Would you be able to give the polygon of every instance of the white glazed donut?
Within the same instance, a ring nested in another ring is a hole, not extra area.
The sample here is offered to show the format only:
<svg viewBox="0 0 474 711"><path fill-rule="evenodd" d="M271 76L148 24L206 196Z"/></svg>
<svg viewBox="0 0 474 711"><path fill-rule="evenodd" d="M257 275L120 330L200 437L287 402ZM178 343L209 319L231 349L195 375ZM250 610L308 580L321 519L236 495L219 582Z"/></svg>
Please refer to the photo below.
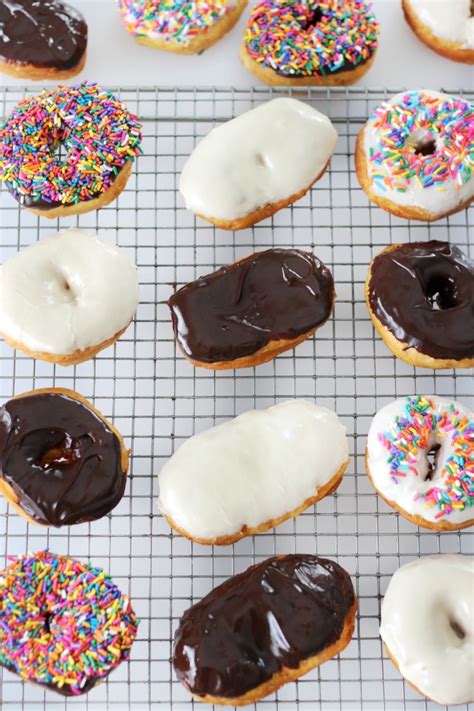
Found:
<svg viewBox="0 0 474 711"><path fill-rule="evenodd" d="M190 438L180 447L162 468L159 478L160 490L159 507L172 527L185 536L200 543L227 544L247 535L265 530L295 515L336 488L348 463L348 450L345 428L333 411L304 400L290 400L263 410L250 411Z"/></svg>
<svg viewBox="0 0 474 711"><path fill-rule="evenodd" d="M401 93L377 107L372 113L357 138L355 156L357 177L369 198L382 208L400 217L428 221L433 221L463 209L471 203L474 197L474 174L472 170L470 154L474 116L474 106L462 97L451 96L434 91L414 90Z"/></svg>
<svg viewBox="0 0 474 711"><path fill-rule="evenodd" d="M328 117L306 104L295 99L281 97L263 104L213 129L196 147L183 168L179 187L187 208L207 220L225 229L241 229L263 219L302 196L323 173L332 155L337 139L337 132Z"/></svg>
<svg viewBox="0 0 474 711"><path fill-rule="evenodd" d="M433 396L411 396L394 401L377 412L369 429L366 457L368 473L377 492L391 505L408 519L421 526L439 530L455 530L474 524L474 415L468 408L456 402Z"/></svg>
<svg viewBox="0 0 474 711"><path fill-rule="evenodd" d="M422 0L401 0L407 21L418 37L433 50L456 61L474 63L474 19L471 0Z"/></svg>
<svg viewBox="0 0 474 711"><path fill-rule="evenodd" d="M474 701L474 559L464 555L433 555L409 563L401 567L391 579L382 604L380 633L388 653L404 678L423 695L440 704L466 704Z"/></svg>
<svg viewBox="0 0 474 711"><path fill-rule="evenodd" d="M26 352L33 357L66 365L78 363L93 357L97 352L117 339L129 324L137 308L139 295L137 270L124 251L107 241L78 229L68 229L43 239L14 255L0 267L0 333L9 344Z"/></svg>

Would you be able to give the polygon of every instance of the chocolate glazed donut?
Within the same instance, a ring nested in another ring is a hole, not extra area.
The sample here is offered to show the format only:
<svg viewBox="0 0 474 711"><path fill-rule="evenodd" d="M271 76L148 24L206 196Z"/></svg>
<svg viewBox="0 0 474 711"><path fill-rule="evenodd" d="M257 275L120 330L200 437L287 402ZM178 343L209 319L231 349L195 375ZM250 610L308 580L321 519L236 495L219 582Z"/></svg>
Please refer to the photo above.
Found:
<svg viewBox="0 0 474 711"><path fill-rule="evenodd" d="M87 44L87 25L82 15L74 8L56 0L0 0L0 70L14 76L37 79L58 76L71 76L79 72L83 66Z"/></svg>
<svg viewBox="0 0 474 711"><path fill-rule="evenodd" d="M173 665L179 681L196 697L209 703L244 705L264 697L288 681L295 679L332 657L347 646L353 634L356 605L356 598L350 577L344 569L332 561L312 555L285 555L271 558L226 581L183 614L175 635L173 657Z"/></svg>
<svg viewBox="0 0 474 711"><path fill-rule="evenodd" d="M294 249L271 249L250 256L224 267L181 288L169 300L175 336L184 354L193 364L217 369L224 368L246 367L264 362L289 349L306 339L329 318L333 308L335 295L333 278L329 269L311 253Z"/></svg>
<svg viewBox="0 0 474 711"><path fill-rule="evenodd" d="M391 350L400 358L414 365L433 368L468 367L474 363L474 265L459 248L446 242L428 241L390 246L374 258L370 267L366 285L366 297L370 314L375 326Z"/></svg>
<svg viewBox="0 0 474 711"><path fill-rule="evenodd" d="M111 511L121 499L125 488L128 462L128 453L119 434L85 399L73 392L52 390L27 393L7 402L0 410L0 489L25 518L36 523L58 527L96 520Z"/></svg>

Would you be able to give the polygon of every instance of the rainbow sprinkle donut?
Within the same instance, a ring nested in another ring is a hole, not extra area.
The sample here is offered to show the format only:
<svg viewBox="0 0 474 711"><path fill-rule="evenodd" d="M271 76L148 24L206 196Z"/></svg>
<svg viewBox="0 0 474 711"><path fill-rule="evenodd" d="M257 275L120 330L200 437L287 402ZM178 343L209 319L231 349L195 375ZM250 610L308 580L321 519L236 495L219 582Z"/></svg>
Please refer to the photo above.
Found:
<svg viewBox="0 0 474 711"><path fill-rule="evenodd" d="M42 91L39 95L21 100L14 109L0 131L0 180L21 205L36 213L51 218L90 211L110 203L123 189L131 172L132 161L140 153L141 125L137 117L129 112L123 104L96 84L84 82L78 85Z"/></svg>
<svg viewBox="0 0 474 711"><path fill-rule="evenodd" d="M19 675L24 679L47 687L65 696L78 695L87 692L102 680L123 661L127 660L137 632L138 621L128 599L101 569L46 551L18 558L0 574L0 665Z"/></svg>
<svg viewBox="0 0 474 711"><path fill-rule="evenodd" d="M244 34L241 50L241 59L245 67L268 84L279 85L346 85L357 81L371 66L377 46L379 27L369 5L363 0L261 0L253 9Z"/></svg>
<svg viewBox="0 0 474 711"><path fill-rule="evenodd" d="M379 495L408 519L420 526L438 530L457 530L474 524L474 414L466 407L456 402L436 397L415 396L402 398L382 408L373 419L369 432L366 457L368 473Z"/></svg>
<svg viewBox="0 0 474 711"><path fill-rule="evenodd" d="M372 201L389 212L404 218L431 221L436 220L466 208L474 198L474 106L461 97L451 96L434 91L416 90L398 94L374 110L358 137L356 147L356 172L362 187Z"/></svg>
<svg viewBox="0 0 474 711"><path fill-rule="evenodd" d="M194 54L205 50L216 42L235 25L246 5L248 0L119 0L119 10L126 29L138 42L155 48L183 54Z"/></svg>

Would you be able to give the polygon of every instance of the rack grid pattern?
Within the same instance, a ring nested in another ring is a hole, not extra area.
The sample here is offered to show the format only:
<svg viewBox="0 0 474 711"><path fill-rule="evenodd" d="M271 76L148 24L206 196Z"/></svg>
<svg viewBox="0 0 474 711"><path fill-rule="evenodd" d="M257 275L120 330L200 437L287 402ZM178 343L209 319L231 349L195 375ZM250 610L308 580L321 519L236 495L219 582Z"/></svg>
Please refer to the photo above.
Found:
<svg viewBox="0 0 474 711"><path fill-rule="evenodd" d="M34 241L63 227L77 226L99 232L125 248L138 265L142 298L135 320L118 343L87 363L67 369L33 360L0 343L0 394L2 402L17 393L40 387L71 387L90 399L119 429L134 452L126 495L112 514L94 523L57 530L31 526L0 501L0 564L9 556L47 547L103 566L132 598L141 623L130 664L123 663L106 681L84 697L68 700L24 683L5 670L0 688L0 707L6 711L115 710L128 711L201 709L174 678L170 662L173 633L181 613L224 579L275 553L308 552L334 558L350 572L358 590L359 612L354 638L343 654L256 705L263 711L425 711L439 709L410 689L384 653L378 631L381 598L395 569L416 557L442 552L473 553L473 535L468 531L438 534L413 526L385 504L374 492L364 470L366 432L375 411L394 398L413 393L440 394L474 405L473 372L418 370L394 358L373 330L363 298L363 284L371 257L390 243L431 239L451 240L473 256L472 209L430 225L399 220L370 204L358 185L353 168L354 140L372 107L397 91L348 89L294 91L294 95L330 115L340 135L330 169L303 199L253 228L232 234L213 228L186 211L177 191L180 169L195 144L211 127L283 92L265 89L114 89L144 121L143 153L125 190L117 201L98 212L57 221L39 218L22 209L3 191L0 204L1 262ZM306 397L336 410L347 427L352 461L339 490L299 516L266 533L223 548L195 545L173 533L156 510L159 468L186 437L247 410L293 397ZM248 254L273 246L294 246L313 250L332 269L338 293L334 317L309 341L259 368L218 372L194 368L182 357L174 342L166 300L175 287ZM39 89L4 88L0 93L2 112L6 116L21 97Z"/></svg>

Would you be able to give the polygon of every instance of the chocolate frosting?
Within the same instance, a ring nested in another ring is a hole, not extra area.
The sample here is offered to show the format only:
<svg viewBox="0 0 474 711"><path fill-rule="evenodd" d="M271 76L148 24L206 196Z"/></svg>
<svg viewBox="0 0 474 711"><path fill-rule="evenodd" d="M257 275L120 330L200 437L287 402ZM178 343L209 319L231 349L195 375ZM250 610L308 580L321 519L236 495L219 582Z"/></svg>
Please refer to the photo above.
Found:
<svg viewBox="0 0 474 711"><path fill-rule="evenodd" d="M9 400L0 410L0 475L13 489L22 509L37 522L58 527L95 520L110 512L123 497L127 473L123 471L121 445L118 437L101 418L83 403L67 395L58 393L41 393Z"/></svg>
<svg viewBox="0 0 474 711"><path fill-rule="evenodd" d="M62 70L74 69L80 62L87 47L87 25L82 15L73 7L54 0L0 0L0 59L5 62L20 65L31 65L35 67Z"/></svg>
<svg viewBox="0 0 474 711"><path fill-rule="evenodd" d="M340 638L348 614L356 599L350 577L340 566L329 560L311 555L288 555L271 558L229 579L184 613L174 639L173 665L178 678L194 695L232 698L241 696L267 681L284 667L295 669L305 660L318 654Z"/></svg>
<svg viewBox="0 0 474 711"><path fill-rule="evenodd" d="M371 265L368 287L368 297L371 310L382 324L400 341L422 353L437 359L451 359L460 360L474 357L474 265L459 248L446 242L428 241L401 245L390 251L383 252L376 257Z"/></svg>
<svg viewBox="0 0 474 711"><path fill-rule="evenodd" d="M311 253L292 249L271 249L250 256L182 287L169 300L175 336L184 352L194 360L204 362L231 361L254 353L272 341L282 339L291 340L320 326L330 317L335 297L333 278L328 268Z"/></svg>

